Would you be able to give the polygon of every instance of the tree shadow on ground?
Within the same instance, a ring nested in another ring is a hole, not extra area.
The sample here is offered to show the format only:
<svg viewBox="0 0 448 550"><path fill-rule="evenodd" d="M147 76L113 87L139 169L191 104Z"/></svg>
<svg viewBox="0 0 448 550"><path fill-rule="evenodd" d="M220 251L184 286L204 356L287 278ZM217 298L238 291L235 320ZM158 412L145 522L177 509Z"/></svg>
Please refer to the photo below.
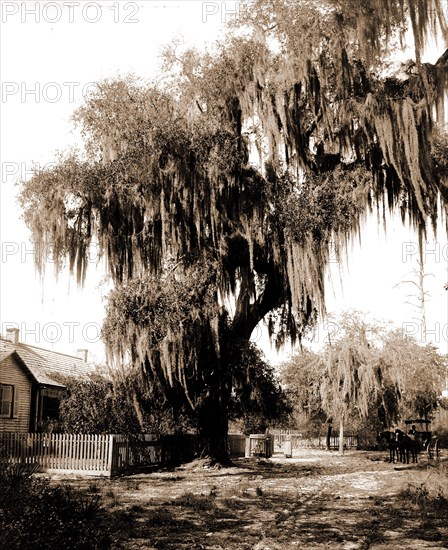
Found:
<svg viewBox="0 0 448 550"><path fill-rule="evenodd" d="M247 463L238 463L234 469L219 470L215 473L211 472L208 477L220 477L224 476L228 478L246 476L246 477L261 476L265 478L297 478L312 475L317 476L321 475L325 472L326 466L319 464L309 464L303 465L295 463L289 464L280 464L262 460L258 461L252 459L247 461Z"/></svg>
<svg viewBox="0 0 448 550"><path fill-rule="evenodd" d="M96 481L83 485L88 491L101 493L114 535L114 549L229 550L281 550L296 549L351 548L361 550L371 548L411 548L413 543L422 548L429 546L448 547L448 495L427 492L422 481L428 479L430 464L422 462L414 465L394 465L386 463L381 453L369 461L370 455L340 458L335 455L325 455L321 461L281 462L252 459L237 461L232 468L208 469L185 466L172 471L165 470L146 475L129 476L118 479Z"/></svg>
<svg viewBox="0 0 448 550"><path fill-rule="evenodd" d="M301 495L273 494L259 488L254 491L245 489L223 497L219 494L197 495L186 493L177 499L153 501L149 505L115 513L114 520L124 537L116 548L133 548L138 541L146 541L144 548L171 549L252 549L259 541L272 540L270 548L312 548L327 544L336 549L351 541L358 548L368 548L374 544L385 544L395 540L399 549L406 539L418 539L422 541L438 541L446 546L448 542L448 508L441 506L422 506L418 503L406 501L406 496L365 498L361 499L345 498L329 493L319 493L315 495Z"/></svg>

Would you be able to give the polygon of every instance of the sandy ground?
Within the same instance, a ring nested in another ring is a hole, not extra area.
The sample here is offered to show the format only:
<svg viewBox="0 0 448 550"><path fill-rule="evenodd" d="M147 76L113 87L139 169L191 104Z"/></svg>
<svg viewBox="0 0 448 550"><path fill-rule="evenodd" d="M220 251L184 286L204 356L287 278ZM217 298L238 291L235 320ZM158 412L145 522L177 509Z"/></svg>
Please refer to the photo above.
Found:
<svg viewBox="0 0 448 550"><path fill-rule="evenodd" d="M118 479L94 481L78 480L74 482L94 492L101 492L116 532L114 547L118 549L201 549L212 550L345 549L397 549L448 548L448 478L445 457L437 464L422 457L418 464L389 464L385 453L350 451L341 456L335 452L306 450L296 454L290 460L278 455L268 460L238 459L234 467L217 469L205 468L199 461L175 469L128 476Z"/></svg>

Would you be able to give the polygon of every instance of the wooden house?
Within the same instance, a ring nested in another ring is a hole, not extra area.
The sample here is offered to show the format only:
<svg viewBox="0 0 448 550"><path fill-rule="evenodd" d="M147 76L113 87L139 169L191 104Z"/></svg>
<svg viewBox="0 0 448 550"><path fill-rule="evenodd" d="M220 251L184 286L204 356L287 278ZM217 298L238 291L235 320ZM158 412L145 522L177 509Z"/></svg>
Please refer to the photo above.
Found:
<svg viewBox="0 0 448 550"><path fill-rule="evenodd" d="M25 344L19 342L19 331L14 328L12 340L0 338L0 432L8 432L25 433L48 430L50 426L58 420L59 408L59 403L66 390L61 380L67 377L84 378L93 370L86 361L86 354L82 357L68 355Z"/></svg>

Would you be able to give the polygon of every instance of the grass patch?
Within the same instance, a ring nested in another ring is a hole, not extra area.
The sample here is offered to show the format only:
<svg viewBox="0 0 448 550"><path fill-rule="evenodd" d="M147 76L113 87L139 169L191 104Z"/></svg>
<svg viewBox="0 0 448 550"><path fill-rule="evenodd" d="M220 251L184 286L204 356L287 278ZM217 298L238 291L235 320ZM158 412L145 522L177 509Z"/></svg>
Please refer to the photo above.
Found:
<svg viewBox="0 0 448 550"><path fill-rule="evenodd" d="M174 519L172 514L169 510L161 508L154 508L156 509L147 510L144 515L146 521L149 525L157 527L163 527L174 523Z"/></svg>
<svg viewBox="0 0 448 550"><path fill-rule="evenodd" d="M191 492L186 492L180 496L172 502L173 505L178 506L183 506L191 509L197 512L209 511L213 510L215 506L214 501L214 497L203 495L197 495Z"/></svg>

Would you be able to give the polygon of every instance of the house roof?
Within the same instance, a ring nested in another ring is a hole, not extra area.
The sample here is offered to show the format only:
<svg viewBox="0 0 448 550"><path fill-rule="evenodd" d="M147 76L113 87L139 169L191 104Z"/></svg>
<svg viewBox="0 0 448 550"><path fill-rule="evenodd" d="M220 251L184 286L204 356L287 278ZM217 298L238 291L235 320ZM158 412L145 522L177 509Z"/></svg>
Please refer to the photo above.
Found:
<svg viewBox="0 0 448 550"><path fill-rule="evenodd" d="M57 379L61 377L84 378L92 372L92 367L81 358L52 351L21 343L16 344L4 339L0 339L0 363L12 354L16 354L20 359L36 382L43 385L49 385L63 387L65 386Z"/></svg>

